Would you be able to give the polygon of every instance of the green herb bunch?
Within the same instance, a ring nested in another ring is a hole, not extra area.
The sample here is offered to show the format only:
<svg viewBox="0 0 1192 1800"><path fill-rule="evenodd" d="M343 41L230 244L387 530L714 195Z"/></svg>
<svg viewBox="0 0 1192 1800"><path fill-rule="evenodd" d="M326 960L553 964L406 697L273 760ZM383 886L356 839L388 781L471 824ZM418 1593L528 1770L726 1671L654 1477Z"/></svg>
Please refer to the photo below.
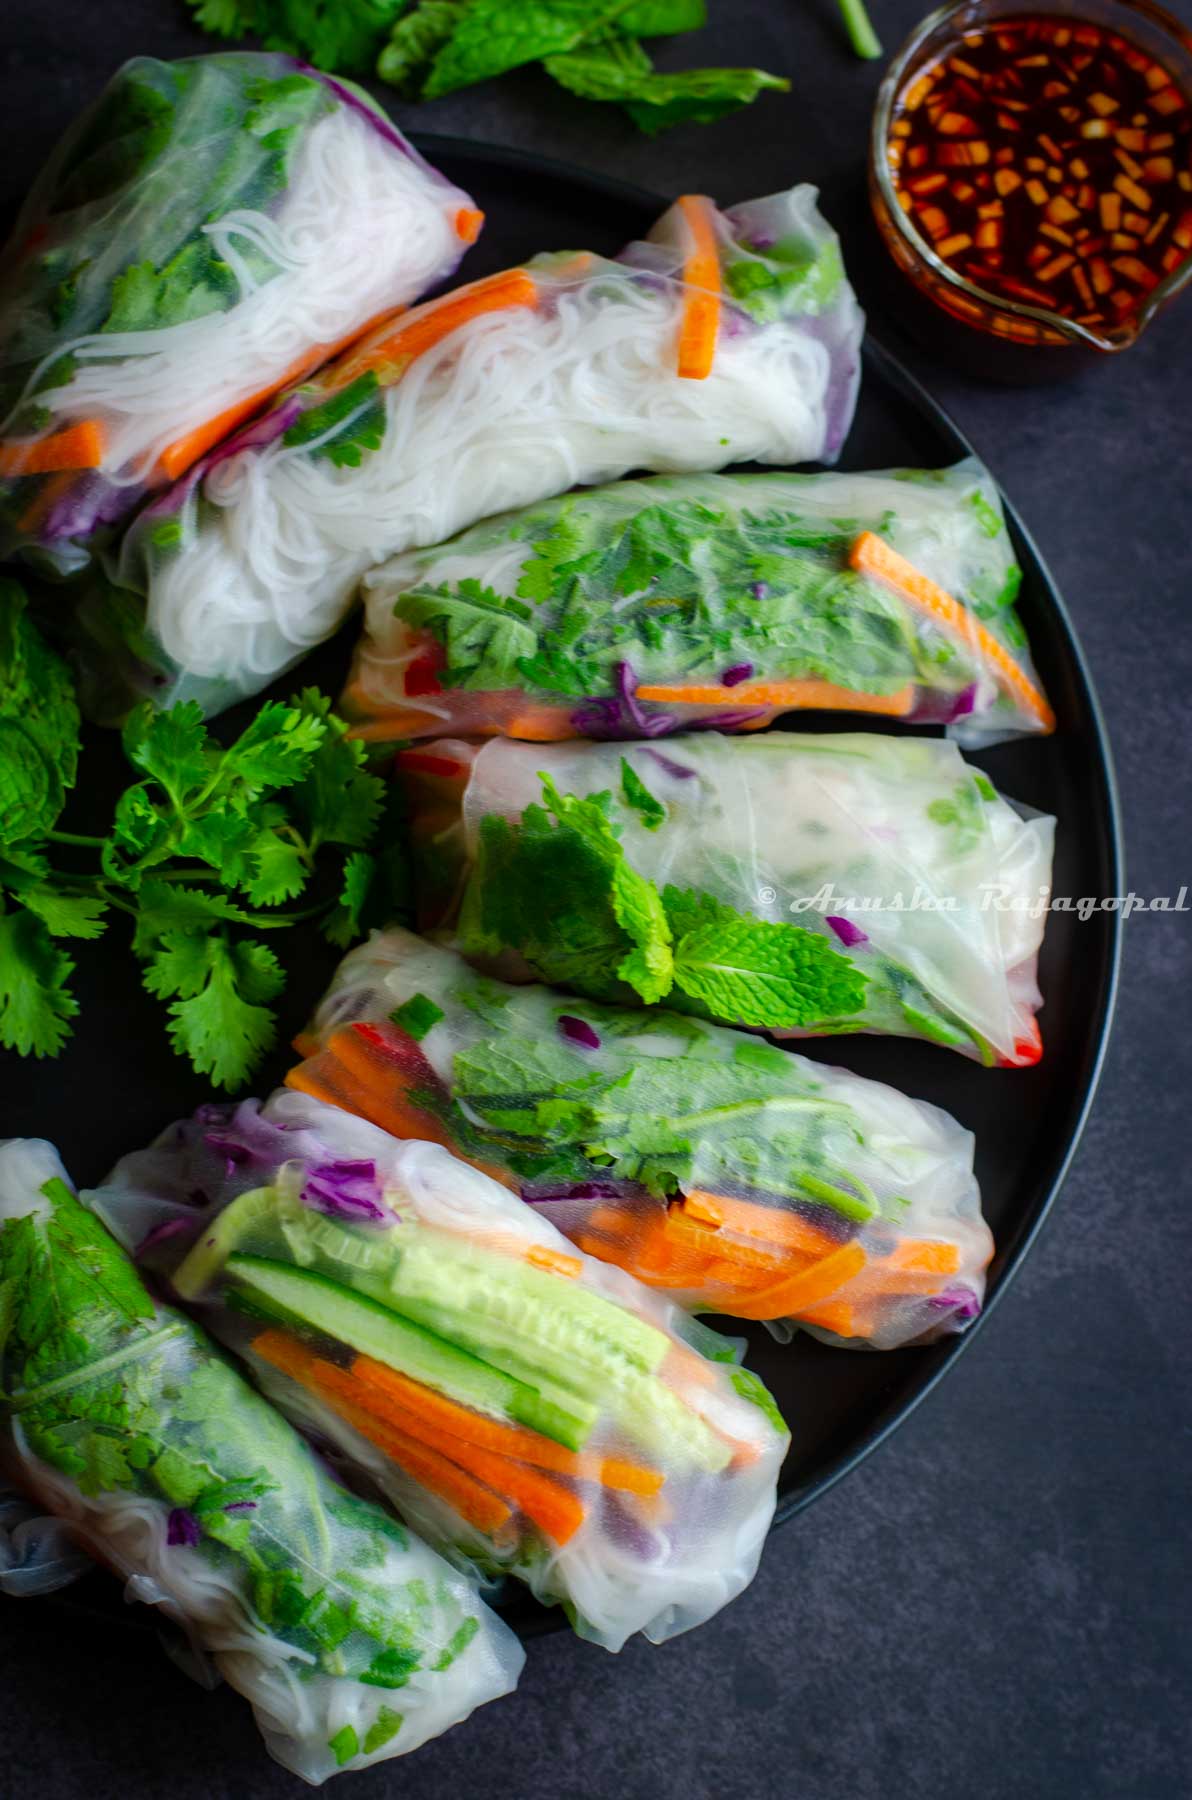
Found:
<svg viewBox="0 0 1192 1800"><path fill-rule="evenodd" d="M682 123L707 123L752 102L763 89L789 90L789 80L758 69L708 68L666 73L656 70L641 40L685 34L707 24L707 0L190 0L200 27L223 37L257 36L269 47L300 55L325 69L376 75L409 99L429 100L538 62L557 83L582 98L619 104L642 130L652 134ZM839 0L852 48L862 57L877 57L881 50L860 0Z"/></svg>
<svg viewBox="0 0 1192 1800"><path fill-rule="evenodd" d="M80 721L70 672L32 624L20 586L0 580L0 1044L23 1055L54 1056L62 1049L79 1008L69 984L74 964L63 943L99 938L121 914L131 919L131 947L147 990L167 1004L173 1046L216 1084L231 1089L244 1082L275 1039L273 1002L285 987L286 972L266 936L304 920L317 920L326 938L343 948L359 933L365 909L380 902L378 862L366 852L382 811L383 785L364 768L364 754L319 691L308 688L288 702L268 701L226 749L212 739L194 702L157 712L147 703L133 711L123 731L124 752L137 777L119 796L104 836L61 830L59 821L80 765Z"/></svg>

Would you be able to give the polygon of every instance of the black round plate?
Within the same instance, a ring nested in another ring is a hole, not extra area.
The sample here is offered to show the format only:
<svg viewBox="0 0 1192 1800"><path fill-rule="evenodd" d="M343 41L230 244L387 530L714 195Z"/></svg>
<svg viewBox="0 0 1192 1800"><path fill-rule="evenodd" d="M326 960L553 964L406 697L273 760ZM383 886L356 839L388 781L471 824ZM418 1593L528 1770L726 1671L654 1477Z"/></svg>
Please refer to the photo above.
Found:
<svg viewBox="0 0 1192 1800"><path fill-rule="evenodd" d="M975 1132L983 1205L997 1244L983 1319L1016 1271L1059 1189L1086 1118L1108 1035L1117 975L1120 914L1100 910L1084 923L1073 913L1054 913L1048 924L1041 960L1044 1060L1031 1070L987 1070L927 1043L859 1037L833 1040L829 1059L943 1106ZM138 989L133 962L113 939L77 948L80 1018L75 1036L58 1064L28 1063L4 1057L6 1131L47 1137L57 1143L76 1182L96 1182L121 1155L210 1097L209 1085L169 1052L160 1007ZM1007 511L1024 577L1020 606L1037 665L1060 721L1054 737L1002 745L975 758L1007 795L1059 819L1054 891L1058 896L1106 896L1121 892L1121 845L1113 775L1105 731L1084 659L1054 582L1011 506ZM787 1521L851 1469L902 1421L956 1360L977 1329L924 1348L877 1354L829 1348L804 1335L782 1348L761 1327L748 1327L749 1360L771 1389L790 1425L793 1443L782 1473L776 1521ZM667 202L642 190L517 152L454 139L423 137L421 148L486 209L487 227L466 268L470 277L509 265L539 250L583 247L610 254L646 230ZM858 413L840 465L851 470L947 465L973 448L894 357L869 340ZM77 817L105 821L126 770L115 734L87 733ZM287 954L293 975L283 1002L283 1037L300 1027L330 976L337 954L314 936ZM308 681L338 692L357 627L352 624L278 687L283 694ZM508 1617L526 1635L565 1624L560 1611L541 1609L520 1592L508 1602ZM264 1095L278 1082L292 1058L279 1046L253 1085ZM799 727L841 728L841 720L799 718ZM229 730L252 711L251 704L226 716Z"/></svg>

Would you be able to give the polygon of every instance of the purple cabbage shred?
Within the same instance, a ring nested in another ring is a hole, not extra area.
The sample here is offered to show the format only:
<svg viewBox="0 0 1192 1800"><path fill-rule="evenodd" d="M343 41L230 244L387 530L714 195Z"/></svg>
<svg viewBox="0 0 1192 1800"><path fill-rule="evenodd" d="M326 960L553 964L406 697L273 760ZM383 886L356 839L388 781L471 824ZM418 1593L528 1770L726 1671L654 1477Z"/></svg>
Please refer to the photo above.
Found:
<svg viewBox="0 0 1192 1800"><path fill-rule="evenodd" d="M185 1235L194 1229L194 1223L178 1217L160 1222L149 1230L133 1251L134 1259L138 1261L146 1254L160 1244L180 1235Z"/></svg>
<svg viewBox="0 0 1192 1800"><path fill-rule="evenodd" d="M839 915L825 915L825 922L847 948L870 941L867 934L848 917Z"/></svg>
<svg viewBox="0 0 1192 1800"><path fill-rule="evenodd" d="M697 772L694 768L680 763L651 746L644 746L644 753L652 758L663 771L673 779L684 779L696 776Z"/></svg>
<svg viewBox="0 0 1192 1800"><path fill-rule="evenodd" d="M722 685L731 688L749 679L754 674L754 664L750 662L742 662L732 665L726 669L721 677Z"/></svg>
<svg viewBox="0 0 1192 1800"><path fill-rule="evenodd" d="M558 1020L558 1028L561 1035L566 1039L579 1046L589 1049L600 1049L601 1039L590 1024L578 1017L571 1015L561 1015Z"/></svg>
<svg viewBox="0 0 1192 1800"><path fill-rule="evenodd" d="M167 1544L171 1547L197 1547L200 1541L201 1531L198 1520L190 1510L185 1508L175 1508L169 1513L167 1529Z"/></svg>
<svg viewBox="0 0 1192 1800"><path fill-rule="evenodd" d="M342 1159L310 1167L300 1196L303 1203L328 1216L355 1223L388 1223L391 1216L380 1202L375 1162L363 1159Z"/></svg>

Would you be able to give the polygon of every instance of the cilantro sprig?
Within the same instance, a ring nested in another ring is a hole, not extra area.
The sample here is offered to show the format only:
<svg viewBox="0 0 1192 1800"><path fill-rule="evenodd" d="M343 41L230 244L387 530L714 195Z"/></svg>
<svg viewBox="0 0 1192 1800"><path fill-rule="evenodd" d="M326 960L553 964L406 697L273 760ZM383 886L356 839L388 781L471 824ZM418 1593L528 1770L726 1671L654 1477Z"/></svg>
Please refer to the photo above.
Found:
<svg viewBox="0 0 1192 1800"><path fill-rule="evenodd" d="M147 990L166 1004L172 1045L218 1085L232 1089L244 1082L275 1039L273 1003L285 987L286 972L267 935L310 919L340 948L351 942L385 883L368 849L382 809L383 789L323 694L308 688L288 702L267 701L237 738L224 748L211 737L194 702L156 713L147 703L132 713L123 732L124 751L137 778L120 794L104 836L62 830L59 821L80 760L80 721L69 672L29 619L24 592L11 580L0 582L0 1043L22 1055L55 1056L63 1047L79 1009L69 982L75 964L64 944L101 937L123 916L131 921L130 944Z"/></svg>
<svg viewBox="0 0 1192 1800"><path fill-rule="evenodd" d="M707 24L707 0L190 0L199 26L223 37L257 36L269 47L299 55L326 69L378 76L407 99L430 100L531 64L539 64L559 85L582 98L619 104L638 127L651 135L679 124L709 122L748 104L764 89L788 90L789 80L758 69L710 68L665 72L656 69L641 40L687 34ZM861 0L839 0L843 23L855 54L869 59L882 53Z"/></svg>

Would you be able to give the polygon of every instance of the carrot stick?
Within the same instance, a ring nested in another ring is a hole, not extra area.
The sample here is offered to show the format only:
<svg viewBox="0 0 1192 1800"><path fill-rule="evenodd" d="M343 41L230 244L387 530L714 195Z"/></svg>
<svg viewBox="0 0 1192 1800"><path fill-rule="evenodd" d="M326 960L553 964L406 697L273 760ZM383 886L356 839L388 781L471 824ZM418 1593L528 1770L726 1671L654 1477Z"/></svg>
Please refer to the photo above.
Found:
<svg viewBox="0 0 1192 1800"><path fill-rule="evenodd" d="M504 732L507 736L533 742L555 742L576 736L570 714L564 707L543 706L522 711L505 721Z"/></svg>
<svg viewBox="0 0 1192 1800"><path fill-rule="evenodd" d="M477 240L485 221L485 213L474 207L462 207L456 212L454 223L456 234L463 243L470 245Z"/></svg>
<svg viewBox="0 0 1192 1800"><path fill-rule="evenodd" d="M77 478L78 471L64 471L51 476L41 483L34 492L30 502L17 521L20 532L35 533L60 499L70 491Z"/></svg>
<svg viewBox="0 0 1192 1800"><path fill-rule="evenodd" d="M831 1331L840 1337L854 1337L866 1335L860 1325L856 1309L850 1304L843 1302L827 1302L821 1306L803 1310L800 1314L800 1322L805 1325L814 1325Z"/></svg>
<svg viewBox="0 0 1192 1800"><path fill-rule="evenodd" d="M555 1480L524 1463L497 1452L464 1441L396 1405L372 1388L367 1388L330 1363L318 1375L319 1387L381 1420L387 1429L393 1429L440 1453L510 1501L554 1541L565 1544L584 1521L585 1509L579 1497Z"/></svg>
<svg viewBox="0 0 1192 1800"><path fill-rule="evenodd" d="M692 246L683 265L684 298L679 337L677 371L681 378L704 380L710 373L713 365L721 311L721 279L719 249L714 226L715 209L712 202L704 196L683 195L677 203L689 232Z"/></svg>
<svg viewBox="0 0 1192 1800"><path fill-rule="evenodd" d="M0 477L9 478L98 468L102 463L105 446L104 426L98 420L83 420L45 437L0 444Z"/></svg>
<svg viewBox="0 0 1192 1800"><path fill-rule="evenodd" d="M168 480L174 481L207 451L227 437L284 388L298 381L350 347L366 332L387 326L406 310L399 307L389 309L334 341L313 346L300 356L267 385L176 439L163 450L158 460L159 469Z"/></svg>
<svg viewBox="0 0 1192 1800"><path fill-rule="evenodd" d="M424 1427L439 1429L464 1443L491 1450L525 1463L579 1479L600 1480L607 1486L645 1495L657 1492L665 1479L660 1472L618 1457L578 1455L532 1429L491 1419L362 1354L354 1359L351 1371L364 1388L376 1388L399 1410L411 1415L411 1422L400 1427L421 1437ZM365 1403L378 1410L373 1396ZM446 1454L456 1454L443 1444Z"/></svg>
<svg viewBox="0 0 1192 1800"><path fill-rule="evenodd" d="M743 1318L766 1319L798 1315L804 1306L813 1305L829 1297L851 1280L866 1266L866 1253L860 1245L851 1242L811 1266L770 1287L734 1303L734 1314Z"/></svg>
<svg viewBox="0 0 1192 1800"><path fill-rule="evenodd" d="M322 1376L327 1369L339 1374L334 1365L316 1357L285 1334L270 1329L253 1340L252 1351L304 1387L317 1391L336 1413L428 1489L447 1501L464 1520L492 1536L511 1518L511 1508L503 1499L430 1447L393 1428L326 1388Z"/></svg>
<svg viewBox="0 0 1192 1800"><path fill-rule="evenodd" d="M335 392L367 372L375 373L382 387L397 381L411 363L458 328L487 313L536 305L538 291L531 275L524 269L513 269L479 280L412 309L394 332L385 328L371 333L328 371L328 384Z"/></svg>
<svg viewBox="0 0 1192 1800"><path fill-rule="evenodd" d="M828 1256L840 1247L840 1240L811 1223L799 1214L786 1208L766 1206L734 1197L712 1194L700 1189L690 1189L684 1197L684 1211L694 1217L716 1224L728 1225L734 1231L756 1236L815 1257Z"/></svg>
<svg viewBox="0 0 1192 1800"><path fill-rule="evenodd" d="M428 1114L408 1103L395 1078L392 1092L382 1093L345 1068L328 1047L291 1069L284 1077L285 1085L365 1118L387 1130L394 1136L436 1142L450 1148L449 1138L443 1127Z"/></svg>
<svg viewBox="0 0 1192 1800"><path fill-rule="evenodd" d="M873 532L865 531L857 539L850 554L850 567L882 583L931 616L956 636L969 643L975 643L984 659L992 665L1001 684L1049 733L1056 727L1055 715L1047 699L1012 656L973 614Z"/></svg>
<svg viewBox="0 0 1192 1800"><path fill-rule="evenodd" d="M746 682L730 687L719 684L694 684L648 683L637 686L636 699L681 704L709 704L737 706L773 706L784 710L805 709L839 709L898 717L908 715L914 702L914 688L910 683L889 695L876 695L848 689L826 681L808 679Z"/></svg>
<svg viewBox="0 0 1192 1800"><path fill-rule="evenodd" d="M794 1268L810 1260L797 1250L771 1249L742 1242L713 1226L688 1216L676 1205L668 1212L666 1224L667 1235L680 1243L699 1249L706 1255L729 1262L734 1267L736 1284L759 1286L782 1275L794 1272Z"/></svg>

